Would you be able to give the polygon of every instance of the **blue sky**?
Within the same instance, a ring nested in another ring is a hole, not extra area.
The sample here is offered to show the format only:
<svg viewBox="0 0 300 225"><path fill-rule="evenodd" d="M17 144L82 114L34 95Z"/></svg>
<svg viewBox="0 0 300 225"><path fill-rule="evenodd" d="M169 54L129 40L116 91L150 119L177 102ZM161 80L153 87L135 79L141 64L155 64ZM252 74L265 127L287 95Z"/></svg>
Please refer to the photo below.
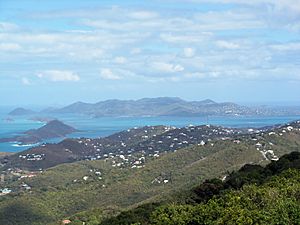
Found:
<svg viewBox="0 0 300 225"><path fill-rule="evenodd" d="M111 98L126 99L136 99L144 97L176 96L189 100L199 100L209 98L219 101L250 102L300 102L300 0L255 0L251 1L239 0L162 0L141 1L50 0L0 0L0 105L61 105L78 101L95 102Z"/></svg>

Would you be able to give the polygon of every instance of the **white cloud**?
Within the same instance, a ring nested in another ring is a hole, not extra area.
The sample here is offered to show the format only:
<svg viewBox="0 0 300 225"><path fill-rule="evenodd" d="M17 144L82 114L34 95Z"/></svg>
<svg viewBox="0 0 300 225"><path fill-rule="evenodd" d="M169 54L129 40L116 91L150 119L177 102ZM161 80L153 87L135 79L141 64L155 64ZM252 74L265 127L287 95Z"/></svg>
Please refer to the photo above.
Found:
<svg viewBox="0 0 300 225"><path fill-rule="evenodd" d="M121 56L117 57L114 59L115 64L116 63L121 64L127 63L125 62L127 61L125 57L119 57Z"/></svg>
<svg viewBox="0 0 300 225"><path fill-rule="evenodd" d="M216 44L217 46L221 48L233 50L241 48L240 47L238 44L231 42L220 40L221 41L217 41Z"/></svg>
<svg viewBox="0 0 300 225"><path fill-rule="evenodd" d="M134 55L136 54L140 54L141 53L141 49L139 48L134 48L132 49L131 49L130 53Z"/></svg>
<svg viewBox="0 0 300 225"><path fill-rule="evenodd" d="M193 72L195 73L188 73L184 74L184 77L187 78L193 78L202 79L206 77L207 76L203 73L197 72Z"/></svg>
<svg viewBox="0 0 300 225"><path fill-rule="evenodd" d="M184 70L184 67L178 64L174 66L173 64L173 71L176 72L180 72Z"/></svg>
<svg viewBox="0 0 300 225"><path fill-rule="evenodd" d="M29 79L25 77L24 76L21 80L23 85L31 85L31 83Z"/></svg>
<svg viewBox="0 0 300 225"><path fill-rule="evenodd" d="M44 78L54 82L65 81L79 81L80 79L80 77L75 73L71 71L65 70L49 70L38 73L37 76L40 78Z"/></svg>
<svg viewBox="0 0 300 225"><path fill-rule="evenodd" d="M290 11L294 11L295 12L300 13L300 0L276 0L278 1L273 1L273 4L279 8L280 9L286 9Z"/></svg>
<svg viewBox="0 0 300 225"><path fill-rule="evenodd" d="M126 32L130 31L139 32L140 36L144 36L150 29L156 29L162 25L161 21L157 20L131 20L127 21L121 20L122 21L102 20L98 20L84 19L86 20L82 20L82 25L95 28L98 29L113 30L121 32ZM141 30L146 30L146 32L141 32Z"/></svg>
<svg viewBox="0 0 300 225"><path fill-rule="evenodd" d="M101 68L100 76L102 79L109 80L118 80L122 79L122 77L118 75L113 73L111 69L107 68L103 68L102 70Z"/></svg>
<svg viewBox="0 0 300 225"><path fill-rule="evenodd" d="M0 51L17 51L21 49L23 48L18 44L16 43L0 43Z"/></svg>
<svg viewBox="0 0 300 225"><path fill-rule="evenodd" d="M256 13L249 9L248 10L236 9L231 10L217 11L212 11L196 13L193 18L194 18L194 24L193 29L205 31L229 30L252 29L263 28L267 28L267 22L258 16L263 12L259 11Z"/></svg>
<svg viewBox="0 0 300 225"><path fill-rule="evenodd" d="M177 77L173 76L168 79L166 80L169 80L173 82L177 82L181 81L180 77L176 76Z"/></svg>
<svg viewBox="0 0 300 225"><path fill-rule="evenodd" d="M185 57L189 58L194 56L195 54L195 49L191 48L184 48L183 51Z"/></svg>
<svg viewBox="0 0 300 225"><path fill-rule="evenodd" d="M14 31L19 29L19 26L13 23L5 22L0 22L0 32L9 32Z"/></svg>
<svg viewBox="0 0 300 225"><path fill-rule="evenodd" d="M129 17L134 18L132 19L145 20L152 19L158 17L158 14L156 12L144 11L135 11L137 12L133 12L129 14Z"/></svg>
<svg viewBox="0 0 300 225"><path fill-rule="evenodd" d="M271 45L270 47L275 50L282 51L299 51L300 49L300 42L296 42L292 43L287 43L283 44Z"/></svg>
<svg viewBox="0 0 300 225"><path fill-rule="evenodd" d="M84 54L84 57L92 58L104 56L105 50L110 50L114 49L134 43L148 36L147 34L131 33L113 33L106 30L99 31L97 30L84 33L80 31L68 32L50 33L22 33L22 36L19 32L13 33L0 33L0 44L1 42L5 43L8 39L12 42L20 45L24 47L24 50L30 51L30 53L43 53L47 54L56 52L63 55L67 55L70 53L78 56L79 57ZM40 48L43 51L39 51Z"/></svg>
<svg viewBox="0 0 300 225"><path fill-rule="evenodd" d="M149 78L175 80L179 77L190 81L194 79L225 79L229 77L235 77L239 79L246 79L244 74L252 75L251 69L256 68L255 74L259 74L258 70L268 68L277 65L292 69L298 67L296 54L299 49L299 43L285 43L285 37L295 40L300 30L299 20L290 21L285 18L291 15L277 14L273 12L284 12L288 10L298 10L297 0L276 1L266 0L212 0L212 2L237 4L229 9L202 11L187 10L183 9L178 11L167 8L163 11L157 7L156 12L144 11L135 11L129 7L125 8L121 7L100 9L80 9L77 13L70 10L69 14L60 12L55 16L74 17L74 23L70 30L52 32L47 26L41 30L34 26L19 32L18 27L13 24L0 22L0 61L12 64L11 68L18 68L20 62L36 62L37 67L46 62L56 64L49 68L59 68L62 63L71 68L75 66L88 73L91 79L99 79L99 71L101 79L114 80L122 79L127 82L136 82L136 79L145 79ZM52 70L41 72L38 76L53 81L77 81L81 78L77 74L70 71L63 71ZM32 65L26 63L25 69L32 70ZM194 2L211 2L210 0L195 0ZM29 77L32 71L20 76ZM49 13L47 18L51 18L53 13ZM82 25L90 26L85 30ZM277 27L272 25L277 23L281 24ZM270 32L267 36L261 34ZM240 50L238 51L222 51L227 50ZM178 75L182 71L182 78ZM281 79L285 79L284 72ZM104 68L100 72L98 68Z"/></svg>
<svg viewBox="0 0 300 225"><path fill-rule="evenodd" d="M190 35L186 35L175 33L177 34L167 33L169 34L164 33L160 35L160 38L164 41L172 43L185 43L183 44L190 43L200 43L206 36L207 35L198 34Z"/></svg>
<svg viewBox="0 0 300 225"><path fill-rule="evenodd" d="M253 6L258 5L271 5L279 9L287 9L291 11L293 11L300 12L300 0L254 0L250 1L246 0L184 0L185 2L187 1L197 3L214 3L233 4L237 4Z"/></svg>
<svg viewBox="0 0 300 225"><path fill-rule="evenodd" d="M182 65L178 64L173 64L161 62L153 62L155 63L151 63L153 64L151 65L153 69L163 72L169 73L180 72L184 70L184 67Z"/></svg>
<svg viewBox="0 0 300 225"><path fill-rule="evenodd" d="M299 32L300 30L300 21L295 21L294 23L290 23L286 25L286 28L290 31L295 32Z"/></svg>
<svg viewBox="0 0 300 225"><path fill-rule="evenodd" d="M171 76L169 77L152 77L147 79L146 81L150 83L156 83L154 84L165 82L169 82L167 83L172 82L178 82L182 81L182 77L178 76Z"/></svg>

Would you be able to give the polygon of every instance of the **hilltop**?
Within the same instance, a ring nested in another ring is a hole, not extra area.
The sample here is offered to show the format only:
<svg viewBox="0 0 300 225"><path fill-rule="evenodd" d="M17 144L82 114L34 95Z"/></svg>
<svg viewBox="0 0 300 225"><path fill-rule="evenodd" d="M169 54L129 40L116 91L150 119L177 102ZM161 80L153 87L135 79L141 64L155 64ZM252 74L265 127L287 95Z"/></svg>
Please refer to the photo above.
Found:
<svg viewBox="0 0 300 225"><path fill-rule="evenodd" d="M53 120L51 121L50 121L45 125L37 129L34 129L23 132L21 135L9 138L2 138L1 137L0 142L18 142L22 144L28 144L37 143L42 141L46 139L61 137L65 137L66 135L77 131L76 129L63 123L63 122L57 120Z"/></svg>

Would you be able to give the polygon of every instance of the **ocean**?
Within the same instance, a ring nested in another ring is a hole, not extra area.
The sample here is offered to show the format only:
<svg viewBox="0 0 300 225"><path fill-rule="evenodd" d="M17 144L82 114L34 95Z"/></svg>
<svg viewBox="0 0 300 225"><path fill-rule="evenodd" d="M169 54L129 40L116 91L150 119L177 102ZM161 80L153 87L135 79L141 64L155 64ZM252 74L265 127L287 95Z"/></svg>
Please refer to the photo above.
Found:
<svg viewBox="0 0 300 225"><path fill-rule="evenodd" d="M190 125L200 125L207 124L238 128L245 127L262 127L277 124L281 124L300 119L300 116L240 116L233 116L219 117L215 116L203 117L126 117L110 118L112 117L99 118L91 118L85 115L55 114L48 117L54 117L75 128L81 131L67 136L74 138L83 137L94 138L107 136L116 132L128 129L134 127L139 127L149 125L167 125L179 127L182 127ZM32 116L22 117L14 117L12 121L7 121L9 109L0 109L0 138L7 137L12 137L30 129L36 129L46 124L31 120ZM20 145L17 143L0 143L0 152L17 152L25 150L34 146L32 145ZM61 138L52 139L46 140L45 143L56 143L62 140Z"/></svg>

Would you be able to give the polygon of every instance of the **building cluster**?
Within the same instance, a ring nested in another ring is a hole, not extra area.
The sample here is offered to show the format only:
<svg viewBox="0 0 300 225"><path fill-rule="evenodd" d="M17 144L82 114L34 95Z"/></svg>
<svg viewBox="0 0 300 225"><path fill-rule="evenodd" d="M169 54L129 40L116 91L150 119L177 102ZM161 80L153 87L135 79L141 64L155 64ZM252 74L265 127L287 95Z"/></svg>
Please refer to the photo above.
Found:
<svg viewBox="0 0 300 225"><path fill-rule="evenodd" d="M244 132L250 132L237 129L225 128L216 126L206 125L197 126L189 125L190 126L179 128L168 126L148 126L137 128L137 127L111 135L107 137L93 139L89 138L69 139L66 140L56 146L52 144L44 145L40 146L41 153L30 153L18 155L21 160L37 162L47 159L47 154L51 155L50 151L55 148L61 148L67 158L72 158L76 161L81 160L98 160L103 159L105 160L112 159L112 167L124 167L141 168L145 165L143 160L135 157L136 154L143 154L139 157L149 157L158 158L162 152L175 151L179 149L198 144L202 146L214 139L226 140L231 138ZM47 151L49 148L49 154Z"/></svg>
<svg viewBox="0 0 300 225"><path fill-rule="evenodd" d="M262 132L257 135L257 138L254 138L251 140L256 141L255 146L257 150L261 152L261 153L265 159L266 160L276 161L280 158L275 154L274 149L277 146L272 141L268 141L272 136L276 136L278 137L282 136L291 132L299 132L300 130L300 121L296 121L291 124L286 125L284 126L278 127L267 132Z"/></svg>
<svg viewBox="0 0 300 225"><path fill-rule="evenodd" d="M138 128L137 127L111 135L107 137L93 139L89 138L69 139L62 142L56 145L54 144L45 144L41 146L41 153L23 153L18 156L19 160L31 161L37 164L43 160L47 160L48 154L45 150L53 148L60 148L67 157L74 157L74 161L83 160L104 160L111 163L112 167L138 169L145 167L146 160L158 158L164 153L169 151L174 152L180 149L195 145L203 146L208 145L214 146L214 140L229 140L236 144L240 144L242 140L249 140L262 155L267 160L278 160L278 156L276 156L276 143L266 140L274 135L279 137L292 132L300 132L300 121L296 121L284 126L278 126L271 128L253 129L255 128L243 129L226 128L217 126L207 125L196 126L190 125L186 127L178 128L167 126L149 126ZM19 179L35 177L35 174L21 173L17 171L12 171L17 175ZM99 180L102 176L98 174ZM82 178L85 180L90 178Z"/></svg>
<svg viewBox="0 0 300 225"><path fill-rule="evenodd" d="M12 190L8 188L2 188L4 189L0 189L0 197L2 195L6 195L12 192Z"/></svg>
<svg viewBox="0 0 300 225"><path fill-rule="evenodd" d="M32 153L33 154L19 155L19 158L24 160L31 161L37 161L44 160L46 155L43 153L42 154L38 154Z"/></svg>

